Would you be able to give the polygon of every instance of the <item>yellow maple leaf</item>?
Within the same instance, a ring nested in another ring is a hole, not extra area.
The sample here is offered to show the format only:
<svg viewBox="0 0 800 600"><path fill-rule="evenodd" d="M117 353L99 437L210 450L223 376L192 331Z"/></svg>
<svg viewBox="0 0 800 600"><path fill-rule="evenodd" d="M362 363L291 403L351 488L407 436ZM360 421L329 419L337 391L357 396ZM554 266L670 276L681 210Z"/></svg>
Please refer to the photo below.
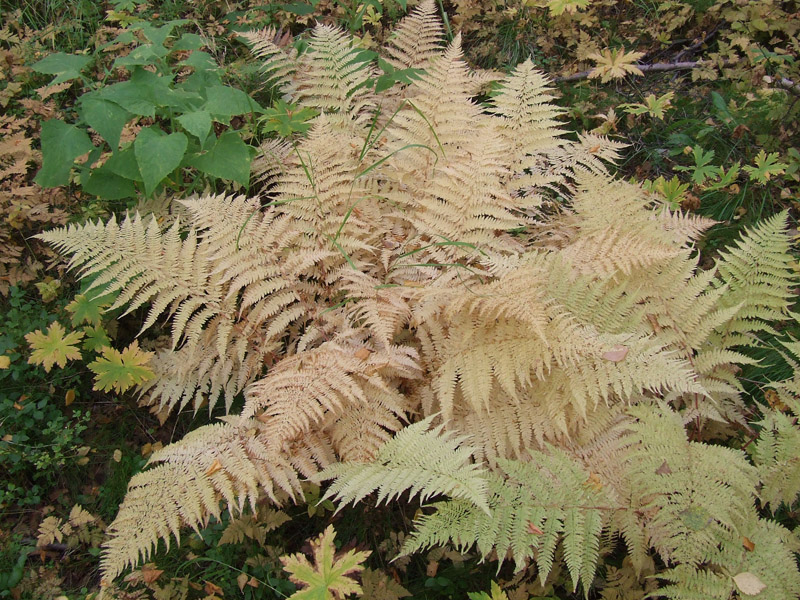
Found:
<svg viewBox="0 0 800 600"><path fill-rule="evenodd" d="M587 57L596 62L597 66L589 73L589 78L601 78L601 82L605 83L613 79L622 78L630 74L643 75L643 73L635 63L645 54L641 52L627 52L622 48L602 50L599 54L595 52Z"/></svg>
<svg viewBox="0 0 800 600"><path fill-rule="evenodd" d="M67 335L65 329L59 322L53 322L45 335L40 329L27 334L25 338L33 352L28 360L29 364L42 364L46 372L50 371L54 364L64 368L68 360L82 358L79 349L75 346L84 336L83 332L72 332Z"/></svg>

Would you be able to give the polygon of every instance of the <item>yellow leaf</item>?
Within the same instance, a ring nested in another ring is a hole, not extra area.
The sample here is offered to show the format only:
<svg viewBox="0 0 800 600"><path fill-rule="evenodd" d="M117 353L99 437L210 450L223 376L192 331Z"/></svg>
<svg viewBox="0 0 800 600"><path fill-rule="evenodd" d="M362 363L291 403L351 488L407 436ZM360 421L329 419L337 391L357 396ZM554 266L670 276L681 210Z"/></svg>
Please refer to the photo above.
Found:
<svg viewBox="0 0 800 600"><path fill-rule="evenodd" d="M206 470L205 475L210 476L218 471L222 469L222 465L219 459L215 459L208 469Z"/></svg>
<svg viewBox="0 0 800 600"><path fill-rule="evenodd" d="M113 460L118 463L121 461L122 455L121 451L118 449L116 449L113 454Z"/></svg>
<svg viewBox="0 0 800 600"><path fill-rule="evenodd" d="M755 574L748 572L741 572L732 578L743 595L754 596L760 594L767 587Z"/></svg>
<svg viewBox="0 0 800 600"><path fill-rule="evenodd" d="M53 322L45 335L40 329L28 334L24 337L33 351L28 361L29 364L41 364L48 373L55 363L56 366L65 367L68 360L81 358L80 350L75 346L83 337L83 332L72 332L67 335L65 329L59 322Z"/></svg>
<svg viewBox="0 0 800 600"><path fill-rule="evenodd" d="M69 406L74 402L76 394L74 389L71 389L66 392L65 397L65 406Z"/></svg>
<svg viewBox="0 0 800 600"><path fill-rule="evenodd" d="M643 73L635 63L645 54L640 52L625 52L624 48L617 48L615 49L605 49L598 53L591 54L588 58L595 61L598 65L589 73L589 78L596 78L600 77L603 84L613 79L625 77L630 74L643 75Z"/></svg>
<svg viewBox="0 0 800 600"><path fill-rule="evenodd" d="M9 368L10 364L10 358L11 357L3 355L5 356L0 356L0 369L5 369Z"/></svg>

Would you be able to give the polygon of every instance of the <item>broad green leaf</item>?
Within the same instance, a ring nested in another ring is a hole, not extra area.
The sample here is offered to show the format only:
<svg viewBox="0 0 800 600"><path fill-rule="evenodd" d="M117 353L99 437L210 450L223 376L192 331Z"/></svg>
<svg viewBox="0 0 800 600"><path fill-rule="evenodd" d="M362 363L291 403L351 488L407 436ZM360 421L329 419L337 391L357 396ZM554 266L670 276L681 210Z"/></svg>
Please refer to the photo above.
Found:
<svg viewBox="0 0 800 600"><path fill-rule="evenodd" d="M53 75L57 77L51 81L51 85L71 80L80 77L80 71L88 65L93 60L91 56L68 54L61 52L50 54L49 55L32 65L32 69L36 72Z"/></svg>
<svg viewBox="0 0 800 600"><path fill-rule="evenodd" d="M205 110L200 110L186 113L177 117L177 121L191 134L198 138L201 145L204 143L212 127L212 121L210 113Z"/></svg>
<svg viewBox="0 0 800 600"><path fill-rule="evenodd" d="M126 81L113 84L102 89L98 94L103 98L114 102L135 115L150 117L154 117L156 105L152 100L148 90L132 81Z"/></svg>
<svg viewBox="0 0 800 600"><path fill-rule="evenodd" d="M281 4L281 9L287 12L301 16L311 14L314 12L314 7L309 4L301 2L294 2L294 3Z"/></svg>
<svg viewBox="0 0 800 600"><path fill-rule="evenodd" d="M289 600L331 600L343 598L349 594L362 594L361 586L351 576L363 570L362 564L371 552L356 552L352 550L337 557L334 544L335 530L330 524L317 539L311 541L314 565L302 553L280 557L285 570L290 573L290 579L302 588L289 597Z"/></svg>
<svg viewBox="0 0 800 600"><path fill-rule="evenodd" d="M116 103L102 98L95 94L85 94L80 100L80 111L85 122L96 131L106 140L113 151L118 149L121 132L124 126L133 115Z"/></svg>
<svg viewBox="0 0 800 600"><path fill-rule="evenodd" d="M131 144L124 149L114 153L98 170L108 171L121 177L134 181L143 181L136 159L134 149Z"/></svg>
<svg viewBox="0 0 800 600"><path fill-rule="evenodd" d="M92 171L83 186L83 191L107 200L118 200L126 198L132 198L136 196L136 189L135 185L131 179L122 176L108 169L106 164Z"/></svg>
<svg viewBox="0 0 800 600"><path fill-rule="evenodd" d="M188 66L200 71L219 70L219 66L211 55L202 51L194 51L184 60L178 63L183 66ZM215 84L221 86L221 82L219 81Z"/></svg>
<svg viewBox="0 0 800 600"><path fill-rule="evenodd" d="M238 133L234 131L228 131L220 136L214 145L207 152L191 159L188 164L214 177L232 180L246 186L249 182L251 160L249 147L244 143Z"/></svg>
<svg viewBox="0 0 800 600"><path fill-rule="evenodd" d="M171 36L172 32L176 26L189 23L188 20L183 19L181 20L172 20L161 26L156 26L145 22L132 28L140 30L149 41L156 45L163 46L168 38Z"/></svg>
<svg viewBox="0 0 800 600"><path fill-rule="evenodd" d="M50 120L43 123L41 129L41 140L43 160L42 166L34 181L42 187L53 187L68 184L70 171L76 158L90 151L94 148L87 133L83 130L59 120Z"/></svg>
<svg viewBox="0 0 800 600"><path fill-rule="evenodd" d="M171 47L171 51L179 51L198 50L206 45L202 37L193 33L184 33L178 41Z"/></svg>
<svg viewBox="0 0 800 600"><path fill-rule="evenodd" d="M157 127L148 127L140 131L134 143L134 150L138 167L144 182L146 196L150 196L161 181L171 172L179 166L184 156L188 142L186 135L180 132L165 135Z"/></svg>
<svg viewBox="0 0 800 600"><path fill-rule="evenodd" d="M111 305L112 301L112 297L108 295L88 297L86 294L79 294L64 308L72 314L71 321L73 326L79 325L85 322L91 325L99 325L102 321L102 317L103 309Z"/></svg>
<svg viewBox="0 0 800 600"><path fill-rule="evenodd" d="M39 330L26 334L25 338L33 352L28 360L28 364L42 364L46 372L50 371L54 364L64 368L68 360L81 358L80 350L74 345L80 342L84 335L82 332L72 332L67 335L65 329L59 322L52 322L46 334Z"/></svg>
<svg viewBox="0 0 800 600"><path fill-rule="evenodd" d="M125 56L120 57L115 60L113 64L115 68L122 67L153 65L157 65L160 59L162 59L168 52L165 48L151 44L146 44L134 48L130 53Z"/></svg>
<svg viewBox="0 0 800 600"><path fill-rule="evenodd" d="M132 387L143 383L151 379L155 376L152 370L147 366L155 353L140 350L138 342L134 341L131 345L121 352L109 346L102 348L102 356L88 365L89 369L95 373L95 384L93 389L101 391L114 390L119 393L123 392Z"/></svg>
<svg viewBox="0 0 800 600"><path fill-rule="evenodd" d="M263 112L263 108L254 100L244 92L238 89L227 86L221 85L212 87L206 90L207 100L204 109L216 116L227 117L255 112Z"/></svg>

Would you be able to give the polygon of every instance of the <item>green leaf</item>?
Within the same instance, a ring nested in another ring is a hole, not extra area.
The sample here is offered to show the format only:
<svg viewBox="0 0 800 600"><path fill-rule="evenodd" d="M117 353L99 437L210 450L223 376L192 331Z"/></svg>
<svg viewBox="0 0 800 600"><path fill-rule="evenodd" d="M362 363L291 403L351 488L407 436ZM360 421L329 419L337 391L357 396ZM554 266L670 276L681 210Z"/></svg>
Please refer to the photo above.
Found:
<svg viewBox="0 0 800 600"><path fill-rule="evenodd" d="M104 165L92 171L83 186L83 191L107 200L118 200L126 198L132 198L136 196L136 187L132 180L119 175L113 172L105 165Z"/></svg>
<svg viewBox="0 0 800 600"><path fill-rule="evenodd" d="M183 126L186 131L198 138L201 145L204 143L212 127L212 121L210 113L205 110L200 110L186 113L177 117L177 121Z"/></svg>
<svg viewBox="0 0 800 600"><path fill-rule="evenodd" d="M109 295L95 296L91 298L84 294L79 294L64 308L72 314L71 321L72 325L76 326L85 322L91 325L101 325L103 309L111 305L113 298Z"/></svg>
<svg viewBox="0 0 800 600"><path fill-rule="evenodd" d="M754 159L755 167L747 165L742 168L748 173L751 180L761 184L766 184L773 175L778 175L784 173L786 168L788 168L788 164L782 162L778 162L779 155L777 152L768 154L762 149Z"/></svg>
<svg viewBox="0 0 800 600"><path fill-rule="evenodd" d="M214 58L209 54L205 52L196 50L190 54L187 58L179 63L181 66L189 66L199 71L218 70L219 66Z"/></svg>
<svg viewBox="0 0 800 600"><path fill-rule="evenodd" d="M265 132L273 131L284 137L289 137L294 133L299 133L304 134L311 126L308 121L319 114L317 111L308 107L300 107L295 104L288 104L284 101L279 99L272 108L266 109L263 116L259 120Z"/></svg>
<svg viewBox="0 0 800 600"><path fill-rule="evenodd" d="M103 98L112 101L135 115L150 117L154 117L156 105L152 100L146 89L129 80L111 85L104 88L97 93Z"/></svg>
<svg viewBox="0 0 800 600"><path fill-rule="evenodd" d="M93 60L91 56L68 54L61 52L50 54L49 55L32 65L32 69L36 72L53 75L57 77L51 81L51 85L71 80L80 77L80 71L88 65Z"/></svg>
<svg viewBox="0 0 800 600"><path fill-rule="evenodd" d="M159 129L151 126L140 131L134 143L134 150L138 166L144 182L146 196L150 196L158 185L166 176L180 165L188 144L188 140L185 134L178 132L166 135Z"/></svg>
<svg viewBox="0 0 800 600"><path fill-rule="evenodd" d="M281 4L281 9L287 12L301 16L311 14L314 12L314 7L309 4L301 2L294 2L294 3Z"/></svg>
<svg viewBox="0 0 800 600"><path fill-rule="evenodd" d="M136 159L133 145L114 153L98 170L108 171L121 177L134 181L143 181Z"/></svg>
<svg viewBox="0 0 800 600"><path fill-rule="evenodd" d="M313 554L314 565L301 553L280 557L285 570L290 573L290 580L304 588L291 595L288 600L331 600L343 598L350 594L362 594L361 586L350 576L363 570L362 564L371 552L357 552L351 550L342 555L336 556L336 550L334 545L335 533L334 527L330 524L317 539L310 542Z"/></svg>
<svg viewBox="0 0 800 600"><path fill-rule="evenodd" d="M69 183L69 174L75 159L88 152L94 148L87 133L83 130L59 120L50 120L43 123L41 129L41 140L43 160L42 166L34 181L42 187L55 187Z"/></svg>
<svg viewBox="0 0 800 600"><path fill-rule="evenodd" d="M106 331L103 327L98 325L93 327L84 327L83 331L86 336L81 347L85 350L92 352L96 352L105 347L110 346L111 341Z"/></svg>
<svg viewBox="0 0 800 600"><path fill-rule="evenodd" d="M118 149L121 132L125 124L133 115L116 103L100 97L96 94L85 94L80 101L80 110L82 117L86 123L101 135L109 144L112 150Z"/></svg>
<svg viewBox="0 0 800 600"><path fill-rule="evenodd" d="M245 186L249 184L251 159L249 146L244 143L238 133L234 131L228 131L219 137L214 145L207 152L191 159L188 164L214 177L232 180L240 183Z"/></svg>
<svg viewBox="0 0 800 600"><path fill-rule="evenodd" d="M102 348L102 356L88 365L89 369L96 374L94 389L101 391L115 390L119 393L123 392L135 385L141 384L151 379L155 376L153 372L147 365L154 355L152 352L146 352L139 349L138 342L134 341L130 346L121 352L109 346Z"/></svg>
<svg viewBox="0 0 800 600"><path fill-rule="evenodd" d="M184 33L178 41L171 47L171 51L185 51L198 50L206 45L202 37L193 33Z"/></svg>
<svg viewBox="0 0 800 600"><path fill-rule="evenodd" d="M253 112L264 112L264 109L244 92L238 89L227 86L220 85L206 89L207 99L204 109L216 116L229 118L234 115L247 114Z"/></svg>
<svg viewBox="0 0 800 600"><path fill-rule="evenodd" d="M46 372L50 371L54 364L64 368L68 360L81 358L80 352L75 345L83 339L83 332L73 332L66 334L65 328L56 321L51 324L46 335L39 329L24 336L33 351L28 361L29 364L42 364Z"/></svg>
<svg viewBox="0 0 800 600"><path fill-rule="evenodd" d="M156 45L163 46L168 38L176 26L189 23L189 21L184 19L179 20L172 20L159 27L145 22L132 28L140 30L149 41Z"/></svg>
<svg viewBox="0 0 800 600"><path fill-rule="evenodd" d="M116 68L136 66L155 65L167 54L167 50L162 47L155 46L151 44L147 44L134 48L128 55L117 58L112 65Z"/></svg>

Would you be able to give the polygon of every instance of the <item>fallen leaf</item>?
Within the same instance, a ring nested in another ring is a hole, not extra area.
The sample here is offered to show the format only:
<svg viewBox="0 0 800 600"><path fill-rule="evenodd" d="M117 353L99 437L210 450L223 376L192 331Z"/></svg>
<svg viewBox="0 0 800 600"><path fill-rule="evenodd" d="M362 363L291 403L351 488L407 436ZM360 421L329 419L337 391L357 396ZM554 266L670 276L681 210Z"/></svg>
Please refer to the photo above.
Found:
<svg viewBox="0 0 800 600"><path fill-rule="evenodd" d="M767 587L755 574L748 572L742 572L733 577L733 579L739 589L744 595L753 596L760 594Z"/></svg>
<svg viewBox="0 0 800 600"><path fill-rule="evenodd" d="M529 521L527 525L527 531L532 534L539 535L543 535L544 531L542 530L533 523Z"/></svg>
<svg viewBox="0 0 800 600"><path fill-rule="evenodd" d="M610 350L603 353L601 357L612 362L619 362L625 359L628 353L628 347L621 345L614 345Z"/></svg>
<svg viewBox="0 0 800 600"><path fill-rule="evenodd" d="M242 591L243 591L245 586L247 585L249 577L248 577L247 573L242 572L237 578L237 584L241 592Z"/></svg>
<svg viewBox="0 0 800 600"><path fill-rule="evenodd" d="M598 474L590 473L589 477L584 483L587 487L591 487L597 491L601 490L603 488L603 484Z"/></svg>
<svg viewBox="0 0 800 600"><path fill-rule="evenodd" d="M218 471L222 469L222 465L219 459L215 459L205 473L206 476L210 476ZM211 592L207 592L208 594L213 593Z"/></svg>
<svg viewBox="0 0 800 600"><path fill-rule="evenodd" d="M371 353L369 349L365 347L363 347L354 353L355 357L363 361L368 359L370 357Z"/></svg>
<svg viewBox="0 0 800 600"><path fill-rule="evenodd" d="M438 571L439 565L438 561L430 561L426 568L426 575L429 577L435 577Z"/></svg>
<svg viewBox="0 0 800 600"><path fill-rule="evenodd" d="M221 594L223 591L221 587L209 581L205 581L204 590L208 595L214 595Z"/></svg>
<svg viewBox="0 0 800 600"><path fill-rule="evenodd" d="M0 356L0 369L8 369L10 365L10 357L8 356Z"/></svg>
<svg viewBox="0 0 800 600"><path fill-rule="evenodd" d="M754 551L755 547L755 543L748 538L743 536L742 540L742 544L744 548L751 552Z"/></svg>
<svg viewBox="0 0 800 600"><path fill-rule="evenodd" d="M73 402L75 399L76 394L74 389L71 389L66 392L65 397L65 406L70 406Z"/></svg>
<svg viewBox="0 0 800 600"><path fill-rule="evenodd" d="M666 460L664 460L660 467L655 470L656 474L663 475L671 474L673 472L672 471L668 464Z"/></svg>
<svg viewBox="0 0 800 600"><path fill-rule="evenodd" d="M122 455L121 451L117 448L113 453L113 460L118 463L121 461Z"/></svg>
<svg viewBox="0 0 800 600"><path fill-rule="evenodd" d="M143 581L147 584L151 584L158 580L158 578L162 575L164 571L159 569L152 568L146 567L142 567L142 577Z"/></svg>

